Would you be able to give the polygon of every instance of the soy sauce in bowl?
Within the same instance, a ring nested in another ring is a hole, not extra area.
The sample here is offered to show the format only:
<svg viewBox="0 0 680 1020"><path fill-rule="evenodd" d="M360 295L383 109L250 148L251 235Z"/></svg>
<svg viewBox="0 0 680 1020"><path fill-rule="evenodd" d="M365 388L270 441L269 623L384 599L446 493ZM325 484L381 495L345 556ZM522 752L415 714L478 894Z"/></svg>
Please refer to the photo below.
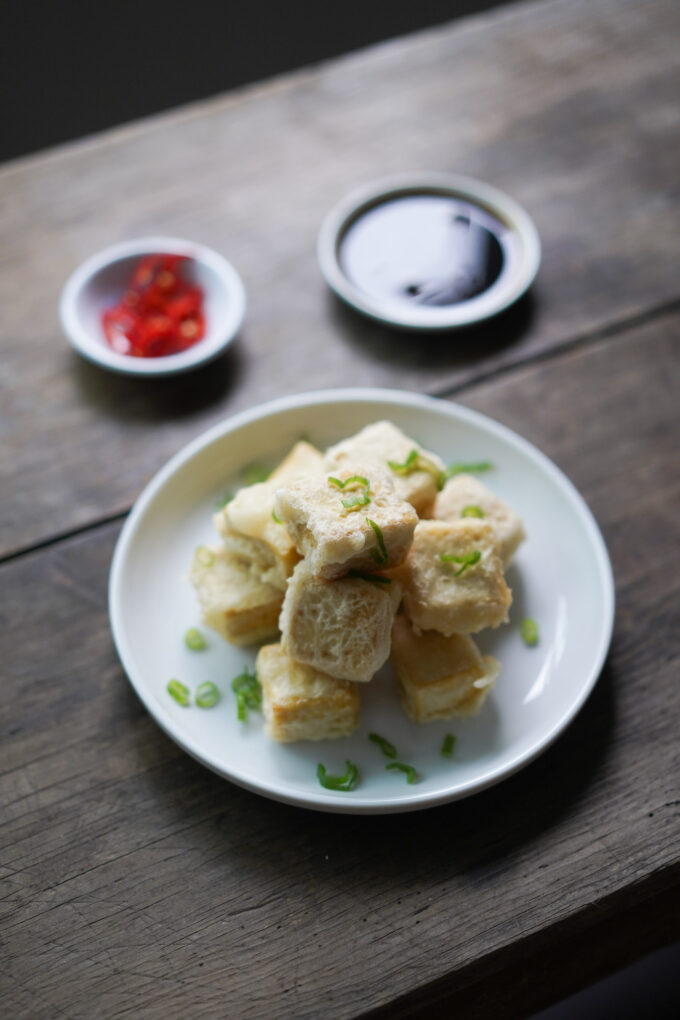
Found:
<svg viewBox="0 0 680 1020"><path fill-rule="evenodd" d="M436 195L415 195L395 198L372 207L350 225L340 243L339 260L346 275L357 287L382 300L396 301L409 305L449 306L467 301L489 289L500 276L505 261L504 242L507 229L500 221L480 208L464 201Z"/></svg>

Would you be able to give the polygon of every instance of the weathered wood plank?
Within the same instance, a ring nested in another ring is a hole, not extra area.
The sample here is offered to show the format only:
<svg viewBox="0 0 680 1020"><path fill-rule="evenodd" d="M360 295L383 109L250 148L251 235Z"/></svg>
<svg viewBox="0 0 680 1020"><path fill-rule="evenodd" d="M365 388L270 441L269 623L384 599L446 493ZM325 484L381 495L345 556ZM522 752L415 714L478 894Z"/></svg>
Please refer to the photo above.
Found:
<svg viewBox="0 0 680 1020"><path fill-rule="evenodd" d="M388 385L433 392L680 298L680 207L677 202L677 168L680 151L680 66L677 55L680 8L664 1L566 0L522 5L390 44L123 131L6 168L0 175L0 349L3 367L3 446L0 457L3 498L0 551L8 552L127 508L149 475L182 443L225 414L284 393L332 385ZM525 204L536 220L544 242L544 264L532 299L484 331L432 342L403 337L363 321L330 298L316 266L315 240L324 213L353 186L385 174L416 168L469 173L503 186ZM193 377L156 383L130 381L102 373L69 353L59 333L56 310L59 291L67 275L85 255L120 238L158 232L193 237L226 253L243 274L251 303L241 339L230 356Z"/></svg>
<svg viewBox="0 0 680 1020"><path fill-rule="evenodd" d="M581 714L554 747L523 772L480 796L419 815L416 826L403 817L357 818L319 815L266 801L221 781L180 752L147 717L120 673L107 628L106 577L117 526L108 526L0 567L0 660L9 679L2 712L0 792L3 822L0 857L4 962L0 983L5 1010L14 1017L157 1016L352 1017L376 1008L391 1016L436 1016L483 993L485 1003L541 1003L525 994L533 966L542 968L538 989L572 990L581 947L597 944L599 966L613 965L642 948L679 934L670 896L678 868L678 574L667 566L680 538L676 439L679 316L537 365L471 390L465 402L499 418L538 442L573 477L596 512L610 548L617 582L617 624L612 650L601 679ZM543 968L568 953L557 987ZM509 987L508 970L525 976ZM593 976L592 960L581 975Z"/></svg>

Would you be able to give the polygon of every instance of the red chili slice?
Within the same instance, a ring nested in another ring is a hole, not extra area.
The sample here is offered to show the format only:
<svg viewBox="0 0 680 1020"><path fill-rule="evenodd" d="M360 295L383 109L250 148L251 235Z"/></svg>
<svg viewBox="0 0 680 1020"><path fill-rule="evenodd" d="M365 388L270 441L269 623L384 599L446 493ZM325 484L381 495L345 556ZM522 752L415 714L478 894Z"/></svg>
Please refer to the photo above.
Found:
<svg viewBox="0 0 680 1020"><path fill-rule="evenodd" d="M115 351L137 357L159 357L185 350L205 336L204 296L201 288L186 281L180 272L187 257L171 254L144 256L135 268L130 285L118 303L102 313L102 326L108 342Z"/></svg>

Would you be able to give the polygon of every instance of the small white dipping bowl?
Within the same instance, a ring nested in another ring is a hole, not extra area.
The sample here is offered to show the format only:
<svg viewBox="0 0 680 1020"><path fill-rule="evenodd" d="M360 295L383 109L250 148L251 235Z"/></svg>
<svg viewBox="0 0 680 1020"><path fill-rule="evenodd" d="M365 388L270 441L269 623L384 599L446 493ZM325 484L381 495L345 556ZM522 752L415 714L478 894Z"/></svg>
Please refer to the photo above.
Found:
<svg viewBox="0 0 680 1020"><path fill-rule="evenodd" d="M190 241L168 237L147 237L116 244L87 259L68 279L60 298L60 317L63 330L75 350L89 360L104 368L120 373L141 376L161 376L187 371L211 360L220 354L236 336L244 316L246 303L244 286L239 275L229 262L212 249ZM206 331L203 338L184 351L166 356L143 358L118 353L110 347L102 327L102 313L121 299L141 258L152 254L173 254L186 256L188 260L183 266L183 273L187 280L200 286L203 290Z"/></svg>

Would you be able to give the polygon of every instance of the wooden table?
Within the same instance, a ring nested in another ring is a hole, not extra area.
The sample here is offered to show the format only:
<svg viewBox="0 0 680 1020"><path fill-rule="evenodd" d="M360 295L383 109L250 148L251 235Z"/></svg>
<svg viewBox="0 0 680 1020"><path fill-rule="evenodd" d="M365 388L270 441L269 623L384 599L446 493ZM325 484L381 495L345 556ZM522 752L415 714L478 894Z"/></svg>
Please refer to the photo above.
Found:
<svg viewBox="0 0 680 1020"><path fill-rule="evenodd" d="M662 0L559 0L515 6L415 36L12 164L0 171L2 402L0 565L3 690L1 725L3 1012L8 1017L466 1017L523 1015L678 936L678 622L680 303L680 115L679 6ZM370 818L328 816L269 802L216 777L181 752L148 717L125 680L110 638L106 600L108 565L123 518L149 476L188 440L230 413L279 394L342 384L394 386L458 400L495 417L534 441L570 475L596 514L611 552L617 583L617 621L611 652L595 691L569 730L533 766L482 795L419 815ZM527 206L542 235L545 259L531 298L485 329L424 344L364 321L331 298L315 264L315 238L323 214L352 187L391 172L422 169L468 173L503 187ZM242 335L228 357L193 376L153 383L113 377L79 360L60 337L56 302L65 278L84 256L117 240L153 231L195 238L225 252L244 276L250 304Z"/></svg>

